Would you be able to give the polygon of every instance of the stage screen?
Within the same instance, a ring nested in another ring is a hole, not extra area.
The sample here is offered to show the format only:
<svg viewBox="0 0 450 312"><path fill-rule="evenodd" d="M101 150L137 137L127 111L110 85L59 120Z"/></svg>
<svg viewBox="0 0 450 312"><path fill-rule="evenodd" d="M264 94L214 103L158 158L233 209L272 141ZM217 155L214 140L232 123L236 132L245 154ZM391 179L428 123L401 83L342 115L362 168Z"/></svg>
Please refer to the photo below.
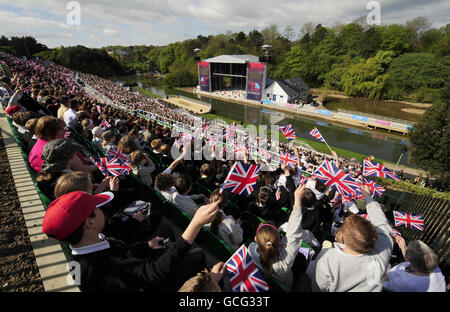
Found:
<svg viewBox="0 0 450 312"><path fill-rule="evenodd" d="M210 71L209 62L199 62L198 64L199 80L200 91L210 92Z"/></svg>
<svg viewBox="0 0 450 312"><path fill-rule="evenodd" d="M263 88L264 82L264 63L248 63L247 82L247 99L261 101L262 97Z"/></svg>

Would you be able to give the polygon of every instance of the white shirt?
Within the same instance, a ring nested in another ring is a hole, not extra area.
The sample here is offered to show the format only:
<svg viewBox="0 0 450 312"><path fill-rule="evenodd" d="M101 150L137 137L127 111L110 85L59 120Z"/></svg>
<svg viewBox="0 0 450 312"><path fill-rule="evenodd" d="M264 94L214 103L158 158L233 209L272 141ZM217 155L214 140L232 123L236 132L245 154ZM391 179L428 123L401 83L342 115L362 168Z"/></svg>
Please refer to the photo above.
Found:
<svg viewBox="0 0 450 312"><path fill-rule="evenodd" d="M182 195L177 192L174 192L173 195L172 200L171 200L176 206L184 211L192 217L193 217L199 207L191 197L189 196Z"/></svg>
<svg viewBox="0 0 450 312"><path fill-rule="evenodd" d="M446 285L445 278L438 266L429 276L418 276L413 274L406 271L406 268L410 266L410 262L403 262L389 270L388 275L388 281L384 281L384 287L390 291L399 292L446 292Z"/></svg>
<svg viewBox="0 0 450 312"><path fill-rule="evenodd" d="M69 109L64 113L63 118L65 123L67 127L74 128L74 127L76 124L76 119L77 115L76 111L72 109Z"/></svg>
<svg viewBox="0 0 450 312"><path fill-rule="evenodd" d="M99 251L110 248L109 242L105 239L105 235L101 233L99 233L98 237L103 241L99 242L85 246L77 248L72 247L72 245L69 245L72 251L72 255L82 255Z"/></svg>

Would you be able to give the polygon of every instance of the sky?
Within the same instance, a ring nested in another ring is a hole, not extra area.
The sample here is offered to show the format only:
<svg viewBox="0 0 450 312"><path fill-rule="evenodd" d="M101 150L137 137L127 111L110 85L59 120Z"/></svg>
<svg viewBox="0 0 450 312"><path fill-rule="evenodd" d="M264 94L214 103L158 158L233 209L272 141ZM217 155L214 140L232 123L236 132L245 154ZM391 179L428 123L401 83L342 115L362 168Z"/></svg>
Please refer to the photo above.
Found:
<svg viewBox="0 0 450 312"><path fill-rule="evenodd" d="M338 23L348 23L359 17L374 13L373 5L367 8L369 2L379 3L381 25L396 23L403 24L407 21L419 16L427 16L433 27L441 27L449 23L450 1L446 0L382 0L378 1L356 0L210 0L85 0L74 1L53 0L0 0L0 35L9 36L32 36L49 47L81 45L93 48L98 48L111 45L150 45L161 46L174 42L204 36L220 34L228 31L237 32L242 31L246 33L254 29L260 30L275 23L281 33L289 24L297 35L304 23L309 22L331 27Z"/></svg>

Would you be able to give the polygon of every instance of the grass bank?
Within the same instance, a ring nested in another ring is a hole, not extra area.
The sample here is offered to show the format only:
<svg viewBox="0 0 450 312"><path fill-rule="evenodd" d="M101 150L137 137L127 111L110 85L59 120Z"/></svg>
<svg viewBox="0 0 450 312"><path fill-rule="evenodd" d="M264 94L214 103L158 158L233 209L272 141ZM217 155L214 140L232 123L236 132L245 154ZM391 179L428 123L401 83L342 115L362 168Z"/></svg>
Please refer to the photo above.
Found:
<svg viewBox="0 0 450 312"><path fill-rule="evenodd" d="M359 161L361 161L365 158L369 157L371 155L366 155L354 152L349 151L341 148L330 146L339 156L343 157L348 159L355 158ZM298 138L294 141L300 142L304 142L310 145L314 149L319 152L331 155L331 153L327 146L323 143L316 141L302 138ZM239 123L239 121L224 117L213 114L204 114L203 117L211 119L221 119L225 121L229 124L233 122ZM375 158L374 161L382 164L385 163L390 163L395 164L395 163ZM279 139L283 142L288 142L288 140L280 133ZM268 129L268 135L272 134L271 133L270 129ZM244 127L248 126L248 123L244 123Z"/></svg>

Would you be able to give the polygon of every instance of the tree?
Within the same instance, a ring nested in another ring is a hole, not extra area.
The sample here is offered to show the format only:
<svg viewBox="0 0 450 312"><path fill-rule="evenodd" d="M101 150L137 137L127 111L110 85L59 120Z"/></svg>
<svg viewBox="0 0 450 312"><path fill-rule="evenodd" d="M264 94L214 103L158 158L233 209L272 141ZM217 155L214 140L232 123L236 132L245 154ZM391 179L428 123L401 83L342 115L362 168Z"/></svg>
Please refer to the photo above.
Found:
<svg viewBox="0 0 450 312"><path fill-rule="evenodd" d="M442 179L447 183L447 189L450 176L450 106L449 102L444 100L440 103L429 107L419 122L415 124L409 132L410 142L410 159L421 168Z"/></svg>
<svg viewBox="0 0 450 312"><path fill-rule="evenodd" d="M346 25L340 34L338 39L340 44L340 48L342 49L343 53L347 53L351 55L358 55L359 47L366 43L362 41L363 37L363 27L355 23L351 23Z"/></svg>
<svg viewBox="0 0 450 312"><path fill-rule="evenodd" d="M409 43L407 37L407 31L405 27L401 25L397 24L390 24L392 25L380 27L381 36L382 40L380 48L386 51L393 51L396 56L407 51L409 47Z"/></svg>
<svg viewBox="0 0 450 312"><path fill-rule="evenodd" d="M273 24L268 27L264 28L261 32L262 36L263 34L264 42L267 43L271 43L280 36L280 34L278 30L278 26L274 24Z"/></svg>
<svg viewBox="0 0 450 312"><path fill-rule="evenodd" d="M284 30L283 32L283 36L290 41L292 41L295 37L295 32L294 28L290 25L287 25Z"/></svg>
<svg viewBox="0 0 450 312"><path fill-rule="evenodd" d="M434 89L441 88L450 75L450 65L444 61L449 58L440 60L434 55L430 53L405 53L394 59L387 72L389 76L386 82L386 86L387 92L386 97L392 99L400 100L404 99L407 94L421 90ZM417 98L416 101L422 101L423 99Z"/></svg>
<svg viewBox="0 0 450 312"><path fill-rule="evenodd" d="M411 20L410 20L405 23L406 33L407 39L409 43L411 51L425 51L422 50L419 42L420 38L426 31L430 29L432 24L427 17L417 17Z"/></svg>

